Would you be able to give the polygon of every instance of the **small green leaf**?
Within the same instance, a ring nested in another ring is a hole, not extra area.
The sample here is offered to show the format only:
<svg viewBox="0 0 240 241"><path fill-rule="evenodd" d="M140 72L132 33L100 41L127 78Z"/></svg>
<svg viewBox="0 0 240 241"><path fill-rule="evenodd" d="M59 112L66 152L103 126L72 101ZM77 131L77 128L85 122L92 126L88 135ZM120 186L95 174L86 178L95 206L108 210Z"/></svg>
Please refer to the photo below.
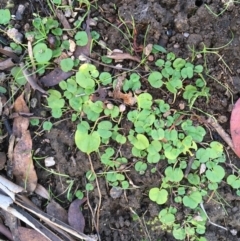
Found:
<svg viewBox="0 0 240 241"><path fill-rule="evenodd" d="M77 32L74 38L75 38L77 45L82 46L83 46L87 45L88 41L88 36L86 32L84 31L81 31Z"/></svg>
<svg viewBox="0 0 240 241"><path fill-rule="evenodd" d="M72 69L74 65L74 61L70 58L65 58L67 59L62 59L60 63L61 68L64 72L68 72L68 71L72 70Z"/></svg>
<svg viewBox="0 0 240 241"><path fill-rule="evenodd" d="M158 204L160 205L166 203L166 202L168 198L168 193L165 189L161 189L160 191L160 189L155 187L156 188L151 188L149 192L149 198L153 201L154 201Z"/></svg>
<svg viewBox="0 0 240 241"><path fill-rule="evenodd" d="M53 52L51 51L53 50L49 49L45 43L40 43L36 44L33 48L33 53L36 60L39 64L43 64L48 62L52 57Z"/></svg>
<svg viewBox="0 0 240 241"><path fill-rule="evenodd" d="M93 184L89 183L87 183L85 187L87 191L91 191L95 189L94 188Z"/></svg>
<svg viewBox="0 0 240 241"><path fill-rule="evenodd" d="M141 134L137 134L137 140L134 144L134 147L140 150L144 150L144 149L148 148L149 144L149 142L145 135Z"/></svg>
<svg viewBox="0 0 240 241"><path fill-rule="evenodd" d="M167 53L167 50L163 47L159 45L155 44L154 43L152 50L153 53L161 52L162 53Z"/></svg>
<svg viewBox="0 0 240 241"><path fill-rule="evenodd" d="M9 10L10 9L0 9L0 24L6 25L7 24L8 24L11 18L11 14Z"/></svg>
<svg viewBox="0 0 240 241"><path fill-rule="evenodd" d="M147 164L141 161L139 161L135 163L135 170L141 174L144 174L147 169Z"/></svg>
<svg viewBox="0 0 240 241"><path fill-rule="evenodd" d="M180 58L176 58L173 63L173 67L178 70L182 69L186 63L186 61L184 59Z"/></svg>
<svg viewBox="0 0 240 241"><path fill-rule="evenodd" d="M232 174L230 175L229 175L227 179L227 183L231 186L233 187L231 188L238 189L240 188L240 181L239 177L236 176Z"/></svg>
<svg viewBox="0 0 240 241"><path fill-rule="evenodd" d="M83 152L88 154L88 155L93 152L98 150L99 147L101 142L99 134L96 132L90 133L92 134L83 133L78 130L77 130L75 134L75 142L78 148Z"/></svg>
<svg viewBox="0 0 240 241"><path fill-rule="evenodd" d="M221 167L222 166L216 165L211 169L213 170L207 170L206 172L206 176L208 179L209 180L214 183L215 182L222 182L220 181L224 178L225 174L225 170Z"/></svg>
<svg viewBox="0 0 240 241"><path fill-rule="evenodd" d="M198 203L202 202L202 196L200 192L198 191L194 191L188 196L184 196L183 199L183 204L187 207L192 208L190 209L194 209L200 204Z"/></svg>
<svg viewBox="0 0 240 241"><path fill-rule="evenodd" d="M0 93L4 94L5 93L7 92L6 88L5 88L1 86L0 87Z"/></svg>
<svg viewBox="0 0 240 241"><path fill-rule="evenodd" d="M148 80L151 86L155 88L159 88L163 85L162 78L162 74L159 72L155 71L153 72L149 75Z"/></svg>
<svg viewBox="0 0 240 241"><path fill-rule="evenodd" d="M51 129L53 125L50 121L45 121L43 124L43 129L47 131L51 130Z"/></svg>
<svg viewBox="0 0 240 241"><path fill-rule="evenodd" d="M106 72L102 72L99 77L99 79L103 85L107 85L111 83L112 81L112 77L110 73Z"/></svg>

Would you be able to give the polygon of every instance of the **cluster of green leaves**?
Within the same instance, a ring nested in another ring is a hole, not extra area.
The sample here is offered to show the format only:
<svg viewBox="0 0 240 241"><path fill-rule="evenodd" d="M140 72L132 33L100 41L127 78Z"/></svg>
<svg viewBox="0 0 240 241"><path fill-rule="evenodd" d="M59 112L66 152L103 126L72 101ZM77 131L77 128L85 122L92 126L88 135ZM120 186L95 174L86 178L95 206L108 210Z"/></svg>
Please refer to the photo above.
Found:
<svg viewBox="0 0 240 241"><path fill-rule="evenodd" d="M200 208L196 209L194 215L188 215L185 219L181 225L177 223L176 222L176 217L177 209L174 207L170 207L162 209L159 213L158 217L160 221L162 224L161 228L167 230L171 229L172 231L173 236L178 240L186 240L187 237L192 239L189 240L205 241L207 240L203 237L199 237L199 235L201 235L205 233L206 226L205 228L207 218L203 212Z"/></svg>
<svg viewBox="0 0 240 241"><path fill-rule="evenodd" d="M167 158L169 164L176 163L177 159L181 154L192 153L192 150L197 150L196 142L201 142L206 132L201 126L194 126L190 120L182 120L181 114L177 113L171 114L169 105L162 100L152 100L152 96L148 93L142 93L137 98L138 106L138 110L129 111L127 116L129 121L133 122L134 129L129 131L128 139L133 146L132 149L132 155L142 160L141 160L135 164L135 169L143 174L146 169L146 164L141 163L143 159L146 160L148 164L155 164ZM163 114L169 112L164 118Z"/></svg>
<svg viewBox="0 0 240 241"><path fill-rule="evenodd" d="M177 92L182 89L184 89L184 93L183 95L186 100L188 100L191 108L195 101L199 97L204 97L208 98L209 94L209 88L206 87L206 84L201 74L203 70L203 65L198 65L194 66L193 64L181 58L176 58L174 53L171 52L166 54L166 60L162 59L156 60L155 65L159 67L159 71L154 71L149 75L148 80L151 86L155 88L161 88L164 84L168 91L172 93L176 96ZM196 76L201 77L196 80L196 86L192 85L187 85L185 89L183 84L184 80L188 79L192 79Z"/></svg>
<svg viewBox="0 0 240 241"><path fill-rule="evenodd" d="M110 147L108 147L101 156L101 162L108 170L106 173L106 179L109 184L116 187L119 186L125 189L129 188L129 183L126 179L125 181L125 176L121 173L116 171L118 170L118 169L121 165L125 165L129 162L128 161L125 157L120 157L116 158L114 149Z"/></svg>

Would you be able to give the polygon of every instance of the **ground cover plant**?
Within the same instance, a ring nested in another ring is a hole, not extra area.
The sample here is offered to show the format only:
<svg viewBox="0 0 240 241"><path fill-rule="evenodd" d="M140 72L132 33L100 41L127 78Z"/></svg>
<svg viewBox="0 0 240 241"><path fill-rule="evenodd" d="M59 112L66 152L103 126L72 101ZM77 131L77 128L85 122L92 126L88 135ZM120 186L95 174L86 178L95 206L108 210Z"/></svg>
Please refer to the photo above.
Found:
<svg viewBox="0 0 240 241"><path fill-rule="evenodd" d="M78 199L83 203L87 200L87 205L91 214L92 227L87 229L87 233L95 232L100 241L102 235L100 227L104 226L101 220L101 209L106 198L102 186L106 186L112 200L120 200L124 194L126 198L129 193L141 190L144 201L150 203L157 211L145 221L143 213L137 214L133 206L128 210L133 221L140 222L142 240L162 240L158 237L151 238L151 232L165 232L166 238L169 234L175 240L192 240L203 241L208 240L205 234L209 223L221 230L227 230L222 225L210 220L205 206L212 200L223 207L228 206L219 192L224 184L233 191L234 195L239 195L239 172L238 167L227 162L228 152L224 151L224 141L209 138L215 129L208 120L217 121L213 113L208 113L205 108L198 108L201 101L207 106L214 94L211 90L210 79L215 79L208 65L207 54L211 53L220 58L219 51L230 45L234 38L234 33L231 33L231 40L221 47L211 48L204 47L202 51L190 48L191 58L187 58L156 43L146 43L148 29L144 32L141 46L136 40L137 30L134 17L130 23L119 16L119 26L112 27L127 38L122 46L124 51L120 53L103 44L104 37L94 27L99 19L92 19L90 10L97 9L97 3L92 4L88 1L79 1L81 17L72 21L71 32L54 14L43 17L39 14L34 14L31 27L24 33L29 45L12 40L11 47L21 55L25 49L32 53L22 58L20 64L11 68L10 74L14 80L10 91L5 84L0 89L1 94L9 94L15 106L15 111L30 117L27 97L18 99L16 94L24 91L26 83L42 94L41 103L45 110L43 116L34 115L29 121L36 138L42 134L51 136L60 123L68 122L72 129L71 138L74 148L69 148L76 156L80 154L84 165L81 178L85 181L77 186L78 179L60 171L54 171L50 168L41 164L42 156L33 153L33 159L40 170L44 170L50 176L59 177L66 182L65 197L71 205ZM11 29L9 10L0 10L1 24ZM25 189L34 190L30 182L36 182L36 178L29 175L23 179ZM60 1L47 2L54 9L69 9ZM37 86L30 78L37 75L44 87ZM147 180L148 178L154 181L147 185L135 184L136 180ZM50 187L49 192L56 201L61 200L54 190ZM101 49L98 61L92 57ZM17 109L17 98L24 108ZM225 69L231 69L222 58ZM199 62L198 58L202 53L204 58ZM104 20L109 26L113 25L108 20ZM74 56L78 50L83 54ZM76 212L71 211L68 207L73 218ZM78 229L83 233L84 225ZM229 5L220 13L224 14ZM121 60L122 66L116 65ZM91 20L93 27L89 28ZM231 166L231 173L227 170ZM93 209L93 200L96 205ZM85 220L81 215L80 220ZM30 165L30 161L24 165ZM25 133L25 129L20 132Z"/></svg>

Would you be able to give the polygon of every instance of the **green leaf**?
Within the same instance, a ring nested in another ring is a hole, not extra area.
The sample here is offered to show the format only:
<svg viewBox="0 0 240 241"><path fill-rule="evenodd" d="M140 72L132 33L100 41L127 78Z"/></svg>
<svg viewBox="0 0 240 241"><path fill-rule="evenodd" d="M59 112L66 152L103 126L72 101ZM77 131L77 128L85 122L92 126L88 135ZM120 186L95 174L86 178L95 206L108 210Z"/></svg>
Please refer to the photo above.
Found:
<svg viewBox="0 0 240 241"><path fill-rule="evenodd" d="M121 182L122 188L123 189L125 190L129 188L129 182L127 181L123 181Z"/></svg>
<svg viewBox="0 0 240 241"><path fill-rule="evenodd" d="M43 129L47 131L51 130L51 129L53 125L50 121L45 121L43 124Z"/></svg>
<svg viewBox="0 0 240 241"><path fill-rule="evenodd" d="M91 191L94 190L94 186L90 183L87 183L85 187L85 188L87 191Z"/></svg>
<svg viewBox="0 0 240 241"><path fill-rule="evenodd" d="M135 163L135 170L141 174L144 174L147 169L147 164L141 161L139 161Z"/></svg>
<svg viewBox="0 0 240 241"><path fill-rule="evenodd" d="M75 142L78 148L83 152L88 154L88 155L93 152L98 150L101 142L99 134L96 132L90 133L92 134L83 133L78 130L77 130L75 134Z"/></svg>
<svg viewBox="0 0 240 241"><path fill-rule="evenodd" d="M168 179L169 180L173 182L180 182L183 178L184 174L183 176L183 170L182 172L181 168L176 168L174 169L170 166L165 169L165 174Z"/></svg>
<svg viewBox="0 0 240 241"><path fill-rule="evenodd" d="M160 205L166 203L166 202L168 198L168 193L165 189L161 189L160 191L160 189L155 187L156 188L151 188L149 192L149 198L153 201L154 201L158 204Z"/></svg>
<svg viewBox="0 0 240 241"><path fill-rule="evenodd" d="M25 85L27 81L23 73L21 68L19 67L15 67L17 66L13 67L11 70L11 73L14 77L15 81L20 85Z"/></svg>
<svg viewBox="0 0 240 241"><path fill-rule="evenodd" d="M4 94L5 93L7 92L6 88L5 88L1 86L0 87L0 93Z"/></svg>
<svg viewBox="0 0 240 241"><path fill-rule="evenodd" d="M76 75L76 80L78 84L82 87L86 89L90 89L94 87L95 86L95 82L89 75L85 75L85 74L81 72L77 72Z"/></svg>
<svg viewBox="0 0 240 241"><path fill-rule="evenodd" d="M102 72L99 77L99 79L103 85L107 85L111 83L112 81L112 77L110 73L106 72Z"/></svg>
<svg viewBox="0 0 240 241"><path fill-rule="evenodd" d="M51 32L56 36L62 36L63 32L64 31L60 28L55 28L54 30L53 28Z"/></svg>
<svg viewBox="0 0 240 241"><path fill-rule="evenodd" d="M208 179L209 180L212 182L221 182L225 175L225 171L221 166L217 165L216 165L211 169L213 170L207 170L206 172L206 176Z"/></svg>
<svg viewBox="0 0 240 241"><path fill-rule="evenodd" d="M240 188L240 181L239 177L236 176L232 174L230 175L229 175L227 179L227 183L231 186L233 187L231 188L238 189Z"/></svg>
<svg viewBox="0 0 240 241"><path fill-rule="evenodd" d="M194 67L194 72L198 73L202 73L203 69L203 66L202 65L198 65Z"/></svg>
<svg viewBox="0 0 240 241"><path fill-rule="evenodd" d="M81 31L77 32L74 38L75 38L77 45L82 46L83 46L87 45L88 41L88 36L86 32L87 31Z"/></svg>
<svg viewBox="0 0 240 241"><path fill-rule="evenodd" d="M0 9L0 24L6 25L7 24L8 24L11 18L11 14L9 10L10 9Z"/></svg>
<svg viewBox="0 0 240 241"><path fill-rule="evenodd" d="M146 136L142 134L137 134L136 139L138 140L134 143L134 147L140 150L144 150L144 149L148 148L149 144L149 142Z"/></svg>
<svg viewBox="0 0 240 241"><path fill-rule="evenodd" d="M184 59L180 58L176 58L173 63L173 67L178 70L179 70L183 67L185 66L186 62Z"/></svg>
<svg viewBox="0 0 240 241"><path fill-rule="evenodd" d="M48 62L52 57L53 52L51 51L53 50L49 49L45 43L40 43L36 44L33 48L33 54L36 60L39 64L43 64Z"/></svg>
<svg viewBox="0 0 240 241"><path fill-rule="evenodd" d="M148 80L151 86L155 88L159 88L163 85L162 78L162 74L159 72L155 71L153 72L149 75Z"/></svg>
<svg viewBox="0 0 240 241"><path fill-rule="evenodd" d="M155 63L156 66L160 67L164 66L165 61L162 59L158 59Z"/></svg>
<svg viewBox="0 0 240 241"><path fill-rule="evenodd" d="M190 183L194 185L198 185L200 182L200 177L196 174L190 173L187 178L189 182Z"/></svg>
<svg viewBox="0 0 240 241"><path fill-rule="evenodd" d="M65 58L67 59L62 59L60 63L61 68L64 72L68 72L68 71L72 70L72 69L74 65L74 61L70 58Z"/></svg>
<svg viewBox="0 0 240 241"><path fill-rule="evenodd" d="M172 233L173 233L174 238L178 240L185 240L186 236L186 234L185 229L180 227L181 228L174 228Z"/></svg>
<svg viewBox="0 0 240 241"><path fill-rule="evenodd" d="M202 202L202 196L200 192L198 191L194 191L188 196L184 196L183 199L183 204L187 207L192 208L190 209L194 209L200 204L198 203Z"/></svg>
<svg viewBox="0 0 240 241"><path fill-rule="evenodd" d="M159 52L163 53L167 53L167 50L163 47L159 45L155 44L153 46L152 52L155 53Z"/></svg>
<svg viewBox="0 0 240 241"><path fill-rule="evenodd" d="M164 213L160 212L158 218L159 216L159 220L164 224L170 226L174 223L175 219L175 216L171 213Z"/></svg>
<svg viewBox="0 0 240 241"><path fill-rule="evenodd" d="M164 137L164 130L160 128L156 130L154 128L151 132L151 136L153 139L154 140L162 140Z"/></svg>
<svg viewBox="0 0 240 241"><path fill-rule="evenodd" d="M53 108L51 114L52 112L52 116L55 118L60 118L62 115L62 109L60 108Z"/></svg>
<svg viewBox="0 0 240 241"><path fill-rule="evenodd" d="M141 94L137 97L137 99L138 107L144 109L150 109L152 105L152 96L148 93L143 93Z"/></svg>

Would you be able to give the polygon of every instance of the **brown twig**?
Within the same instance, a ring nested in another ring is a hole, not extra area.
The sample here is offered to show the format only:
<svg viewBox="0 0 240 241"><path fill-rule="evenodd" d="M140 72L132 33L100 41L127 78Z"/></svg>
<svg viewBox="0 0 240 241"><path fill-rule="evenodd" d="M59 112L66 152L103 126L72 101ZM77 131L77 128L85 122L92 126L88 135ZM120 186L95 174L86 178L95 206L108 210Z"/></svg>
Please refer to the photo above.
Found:
<svg viewBox="0 0 240 241"><path fill-rule="evenodd" d="M218 123L214 118L210 117L209 117L207 121L216 131L221 137L228 145L231 149L235 152L234 146L231 138L225 131Z"/></svg>

